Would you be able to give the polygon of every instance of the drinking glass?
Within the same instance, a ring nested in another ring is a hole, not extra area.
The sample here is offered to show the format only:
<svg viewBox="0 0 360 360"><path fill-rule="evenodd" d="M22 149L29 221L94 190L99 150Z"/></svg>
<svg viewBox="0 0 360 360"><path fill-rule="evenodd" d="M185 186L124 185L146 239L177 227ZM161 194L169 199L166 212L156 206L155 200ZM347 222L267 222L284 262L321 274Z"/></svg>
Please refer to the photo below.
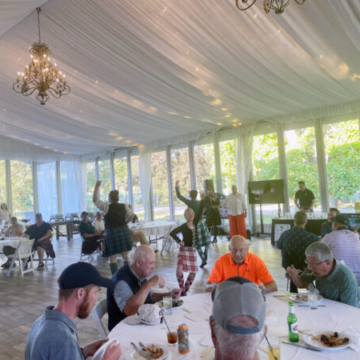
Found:
<svg viewBox="0 0 360 360"><path fill-rule="evenodd" d="M171 315L172 313L172 302L173 300L171 296L165 296L167 297L163 297L164 313L166 315Z"/></svg>
<svg viewBox="0 0 360 360"><path fill-rule="evenodd" d="M177 331L173 329L170 326L170 332L167 332L167 337L168 345L173 346L177 344Z"/></svg>
<svg viewBox="0 0 360 360"><path fill-rule="evenodd" d="M309 291L308 294L308 299L310 306L311 309L317 309L318 297L318 295L316 291Z"/></svg>

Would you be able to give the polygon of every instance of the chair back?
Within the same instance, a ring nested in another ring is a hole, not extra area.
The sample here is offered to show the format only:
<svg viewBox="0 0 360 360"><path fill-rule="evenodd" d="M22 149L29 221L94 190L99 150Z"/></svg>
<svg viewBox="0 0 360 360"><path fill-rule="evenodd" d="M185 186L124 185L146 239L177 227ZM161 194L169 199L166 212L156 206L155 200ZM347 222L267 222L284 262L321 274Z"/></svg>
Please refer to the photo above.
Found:
<svg viewBox="0 0 360 360"><path fill-rule="evenodd" d="M63 214L52 214L50 217L49 222L53 222L64 221L64 217Z"/></svg>
<svg viewBox="0 0 360 360"><path fill-rule="evenodd" d="M107 312L107 299L104 299L98 303L92 310L92 311L91 315L94 321L101 338L106 338L108 334L106 329L103 324L101 320L103 317Z"/></svg>

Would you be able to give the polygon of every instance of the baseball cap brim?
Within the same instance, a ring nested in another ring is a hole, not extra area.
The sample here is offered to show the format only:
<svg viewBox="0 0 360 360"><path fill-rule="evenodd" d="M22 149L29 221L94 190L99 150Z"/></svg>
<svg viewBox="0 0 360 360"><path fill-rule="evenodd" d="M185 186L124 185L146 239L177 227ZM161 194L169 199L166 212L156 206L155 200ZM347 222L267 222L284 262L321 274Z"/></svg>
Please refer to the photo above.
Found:
<svg viewBox="0 0 360 360"><path fill-rule="evenodd" d="M98 281L95 283L93 284L95 285L106 288L111 288L114 284L114 282L110 279L102 277L100 277Z"/></svg>
<svg viewBox="0 0 360 360"><path fill-rule="evenodd" d="M140 323L141 323L141 322L138 316L136 315L131 315L133 316L128 316L125 321L129 325L136 325Z"/></svg>

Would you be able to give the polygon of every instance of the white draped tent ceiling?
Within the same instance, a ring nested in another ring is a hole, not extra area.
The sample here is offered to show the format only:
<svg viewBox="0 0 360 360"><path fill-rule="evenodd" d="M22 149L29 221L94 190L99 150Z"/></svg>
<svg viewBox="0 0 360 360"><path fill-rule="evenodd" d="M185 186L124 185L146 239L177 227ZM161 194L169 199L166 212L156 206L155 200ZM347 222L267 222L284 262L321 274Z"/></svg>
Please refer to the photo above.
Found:
<svg viewBox="0 0 360 360"><path fill-rule="evenodd" d="M126 147L187 134L230 126L236 121L244 125L262 120L279 121L296 121L360 110L360 0L308 0L302 7L293 2L282 15L265 14L260 0L249 11L241 12L235 8L235 0L44 0L0 0L0 134L10 139L14 138L50 150L75 155L104 152L118 147ZM42 41L48 44L59 67L66 75L72 92L58 100L51 97L46 106L41 106L33 96L25 97L12 91L12 85L17 75L30 61L29 47L38 39L36 7L42 5L41 20Z"/></svg>

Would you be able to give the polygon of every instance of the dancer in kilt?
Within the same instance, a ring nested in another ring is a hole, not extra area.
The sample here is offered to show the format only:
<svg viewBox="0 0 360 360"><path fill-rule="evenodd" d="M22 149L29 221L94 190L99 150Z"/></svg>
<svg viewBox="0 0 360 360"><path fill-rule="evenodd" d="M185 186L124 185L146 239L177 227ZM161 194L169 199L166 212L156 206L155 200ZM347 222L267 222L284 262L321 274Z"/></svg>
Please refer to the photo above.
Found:
<svg viewBox="0 0 360 360"><path fill-rule="evenodd" d="M200 257L202 260L201 268L205 266L207 262L208 249L210 245L211 241L211 236L203 220L201 220L202 212L201 212L200 219L197 226L197 239L196 248ZM190 196L190 200L182 196L180 192L179 185L179 181L176 181L176 187L175 187L177 198L186 204L186 205L194 211L195 216L198 214L200 206L200 201L195 199L199 193L195 190L191 190L189 194ZM203 247L205 247L205 251L203 253ZM203 205L206 207L209 205L205 204Z"/></svg>
<svg viewBox="0 0 360 360"><path fill-rule="evenodd" d="M197 226L203 210L204 202L204 195L201 195L202 199L199 210L196 216L194 216L194 212L192 208L187 208L184 213L185 218L187 222L171 231L170 235L176 242L180 244L176 274L180 289L181 289L181 296L185 296L193 282L198 268L196 251L197 237ZM184 276L183 272L190 272L184 285ZM177 235L182 232L182 240Z"/></svg>
<svg viewBox="0 0 360 360"><path fill-rule="evenodd" d="M121 254L125 264L128 260L128 252L132 250L133 244L132 236L127 225L127 220L131 221L133 213L126 204L119 203L119 192L116 190L110 191L109 196L109 203L99 200L97 196L99 187L101 186L101 181L97 181L93 194L93 201L97 207L105 213L104 220L105 218L105 245L104 256L110 257L110 268L113 275L118 270L117 261L117 254Z"/></svg>

